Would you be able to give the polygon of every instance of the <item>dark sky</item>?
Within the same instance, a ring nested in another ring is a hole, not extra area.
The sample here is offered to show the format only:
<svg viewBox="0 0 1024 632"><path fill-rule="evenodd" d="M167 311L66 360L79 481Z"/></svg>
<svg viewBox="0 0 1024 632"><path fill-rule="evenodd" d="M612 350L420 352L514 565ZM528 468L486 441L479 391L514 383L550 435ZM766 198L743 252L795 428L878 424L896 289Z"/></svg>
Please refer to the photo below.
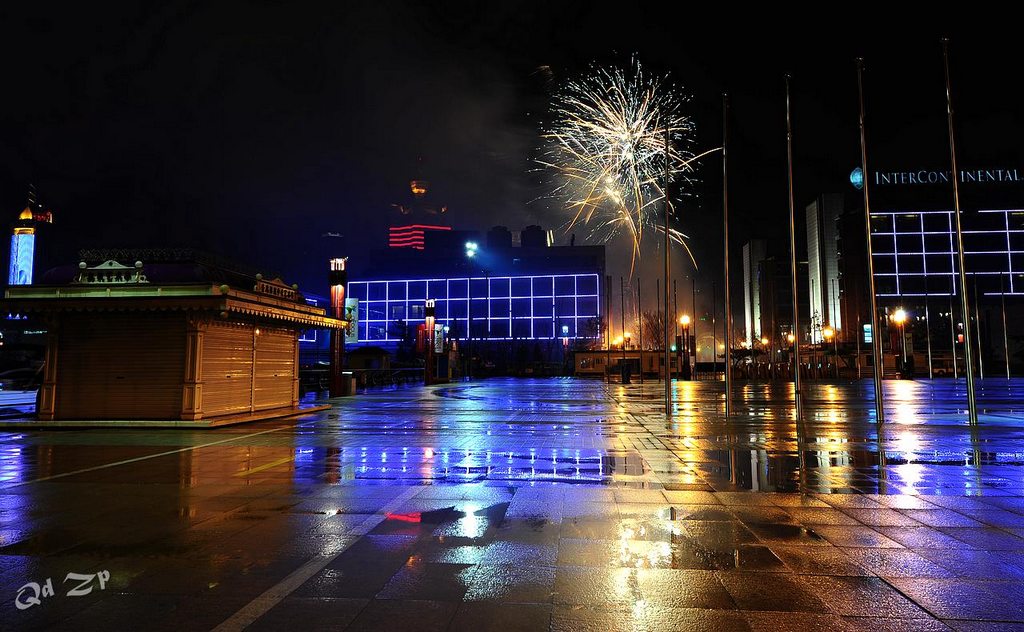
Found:
<svg viewBox="0 0 1024 632"><path fill-rule="evenodd" d="M847 176L858 160L854 57L866 56L870 160L880 168L945 167L948 160L940 35L952 36L954 86L964 164L1024 167L1019 48L992 13L945 22L932 4L927 14L864 7L865 13L784 15L778 11L744 15L735 7L720 15L588 2L504 3L316 3L260 2L71 3L9 3L0 10L5 96L0 104L0 210L13 220L32 181L57 218L44 249L50 263L71 263L80 247L173 245L194 246L279 271L311 291L322 292L323 261L330 254L360 255L384 243L390 204L404 197L411 176L428 177L436 198L448 204L455 226L482 229L501 223L516 231L530 222L553 228L565 221L530 173L551 85L550 69L555 81L584 70L589 62L625 61L634 53L650 69L668 73L692 95L701 148L720 144L722 90L731 92L733 137L730 153L735 254L750 237L768 237L785 247L786 207L783 73L792 71L796 197L799 210L819 192L848 190ZM694 235L703 275L719 272L720 158L714 155L702 170L701 202L683 205L683 228ZM617 245L611 254L609 274L624 274L625 249Z"/></svg>

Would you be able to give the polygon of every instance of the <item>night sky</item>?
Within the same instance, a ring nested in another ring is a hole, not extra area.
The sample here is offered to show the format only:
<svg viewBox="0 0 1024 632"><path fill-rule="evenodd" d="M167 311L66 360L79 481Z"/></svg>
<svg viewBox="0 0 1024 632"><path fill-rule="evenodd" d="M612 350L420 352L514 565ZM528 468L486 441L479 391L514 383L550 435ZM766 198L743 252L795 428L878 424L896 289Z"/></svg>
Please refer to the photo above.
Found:
<svg viewBox="0 0 1024 632"><path fill-rule="evenodd" d="M325 3L321 5L266 1L245 3L173 2L135 5L20 3L1 8L5 97L0 104L0 211L14 220L32 181L57 221L42 248L46 263L71 263L82 246L194 246L283 273L307 290L323 293L325 257L348 254L356 262L384 242L392 203L404 199L411 177L428 178L435 199L448 205L453 226L481 230L500 223L517 231L530 222L554 229L566 219L531 169L552 85L595 62L626 62L633 53L650 69L668 73L690 93L702 149L721 144L721 92L731 93L733 138L730 148L734 254L749 237L769 237L786 253L784 73L792 71L796 197L799 211L818 193L849 190L848 174L859 161L854 57L866 56L869 160L878 169L949 168L940 35L950 35L958 130L964 166L1024 167L1019 48L1014 39L989 28L1000 16L958 16L955 22L867 7L864 15L815 15L787 16L777 12L742 16L691 13L582 2L540 3ZM720 156L714 155L704 163L698 198L682 205L683 230L694 235L702 276L720 272ZM610 249L609 274L629 271L624 241ZM653 282L658 267L640 269Z"/></svg>

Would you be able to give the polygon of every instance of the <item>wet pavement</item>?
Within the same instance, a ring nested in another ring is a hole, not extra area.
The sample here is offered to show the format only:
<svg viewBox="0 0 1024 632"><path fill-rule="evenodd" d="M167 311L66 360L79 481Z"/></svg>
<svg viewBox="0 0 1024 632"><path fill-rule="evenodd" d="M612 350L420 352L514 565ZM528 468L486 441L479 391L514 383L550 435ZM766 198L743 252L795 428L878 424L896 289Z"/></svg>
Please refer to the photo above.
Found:
<svg viewBox="0 0 1024 632"><path fill-rule="evenodd" d="M733 418L723 418L721 383L676 383L676 414L668 420L660 410L661 385L557 380L494 380L369 393L337 402L332 410L300 418L201 431L114 429L0 432L0 629L130 629L567 630L1024 630L1024 381L989 380L979 385L983 424L971 428L964 423L962 380L886 382L888 421L875 424L870 382L805 384L805 419L794 420L791 384L739 383Z"/></svg>

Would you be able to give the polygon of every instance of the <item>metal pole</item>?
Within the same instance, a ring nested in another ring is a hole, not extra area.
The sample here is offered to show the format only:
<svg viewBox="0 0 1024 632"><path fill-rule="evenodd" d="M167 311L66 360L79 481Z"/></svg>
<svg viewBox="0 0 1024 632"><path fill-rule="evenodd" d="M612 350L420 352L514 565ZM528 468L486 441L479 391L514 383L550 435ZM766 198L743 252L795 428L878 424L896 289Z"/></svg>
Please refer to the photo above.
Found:
<svg viewBox="0 0 1024 632"><path fill-rule="evenodd" d="M975 425L978 421L975 388L973 373L973 363L969 322L970 314L967 291L964 251L962 233L958 183L960 178L957 161L955 142L953 112L951 97L951 85L948 60L948 38L943 38L942 42L945 77L948 127L954 200L955 232L957 240L958 256L958 273L960 285L961 301L961 307L965 324L964 330L965 342L965 360L969 418L969 422Z"/></svg>
<svg viewBox="0 0 1024 632"><path fill-rule="evenodd" d="M606 381L610 381L610 373L607 371L610 366L610 358L612 339L612 327L613 321L610 308L611 302L611 276L606 274L605 281L605 297L606 331L606 363L605 367Z"/></svg>
<svg viewBox="0 0 1024 632"><path fill-rule="evenodd" d="M472 273L470 272L467 279L467 357L467 367L466 374L468 379L472 379L473 358L472 349Z"/></svg>
<svg viewBox="0 0 1024 632"><path fill-rule="evenodd" d="M838 335L833 327L834 356L833 361L835 368L835 376L838 380L839 376L839 367L838 344Z"/></svg>
<svg viewBox="0 0 1024 632"><path fill-rule="evenodd" d="M980 310L981 304L980 297L977 286L977 273L972 274L974 290L975 314L975 321L977 337L978 366L979 370L979 379L984 379L983 359L982 350L982 340L980 324Z"/></svg>
<svg viewBox="0 0 1024 632"><path fill-rule="evenodd" d="M1008 337L1006 317L1005 292L1005 286L1002 273L1000 273L1000 283L1001 305L1002 319L1004 350L1004 355L1007 381L1010 379L1010 361L1008 353Z"/></svg>
<svg viewBox="0 0 1024 632"><path fill-rule="evenodd" d="M858 380L862 378L861 369L861 348L862 324L859 312L858 314L857 323L857 330L855 333L856 344L857 360L856 359L857 376Z"/></svg>
<svg viewBox="0 0 1024 632"><path fill-rule="evenodd" d="M791 253L790 259L792 300L792 332L794 337L793 346L794 381L796 417L799 421L802 417L802 401L800 375L800 336L798 308L799 307L797 273L795 226L795 210L793 186L791 109L790 102L790 81L791 77L788 73L785 77L786 91L786 114L789 216L789 230Z"/></svg>
<svg viewBox="0 0 1024 632"><path fill-rule="evenodd" d="M729 206L728 201L728 165L727 158L728 136L728 95L723 93L723 215L725 292L724 296L725 304L725 411L726 417L730 416L732 411L731 400L732 383L731 370L731 331L732 320L730 298L729 222L728 217Z"/></svg>
<svg viewBox="0 0 1024 632"><path fill-rule="evenodd" d="M683 328L683 339L686 345L686 363L687 371L689 370L690 362L690 326L688 325ZM692 379L692 374L687 379Z"/></svg>
<svg viewBox="0 0 1024 632"><path fill-rule="evenodd" d="M680 332L678 320L679 315L678 312L678 301L677 284L675 279L673 279L673 319L675 330L675 335L680 335Z"/></svg>
<svg viewBox="0 0 1024 632"><path fill-rule="evenodd" d="M953 367L953 376L955 380L958 379L958 373L956 349L956 328L953 313L953 303L952 298L955 293L954 288L954 282L951 276L951 290L949 296L949 319L951 336L951 340Z"/></svg>
<svg viewBox="0 0 1024 632"><path fill-rule="evenodd" d="M642 335L643 328L642 321L643 315L642 311L641 292L641 281L640 277L637 277L637 311L636 309L638 323L637 324L638 331L637 333L639 345L639 350L640 368L639 375L641 384L644 384L643 343L644 343ZM643 395L643 391L641 389L641 396Z"/></svg>
<svg viewBox="0 0 1024 632"><path fill-rule="evenodd" d="M684 361L686 362L687 368L686 373L684 373L684 379L688 380L692 379L692 375L689 370L690 368L690 354L689 331L689 324L682 327L682 334L684 338Z"/></svg>
<svg viewBox="0 0 1024 632"><path fill-rule="evenodd" d="M929 379L933 379L933 368L932 349L930 333L930 316L927 284L927 280L926 278L925 299L925 311L926 333L926 337L928 361L928 371Z"/></svg>
<svg viewBox="0 0 1024 632"><path fill-rule="evenodd" d="M717 281L712 280L712 335L713 339L712 348L712 358L713 362L712 369L712 373L713 379L717 380L717 322L716 318L717 312Z"/></svg>
<svg viewBox="0 0 1024 632"><path fill-rule="evenodd" d="M688 351L692 352L693 358L694 359L692 375L693 379L697 379L697 324L696 301L695 276L691 276L692 307L693 317L691 320L693 332L693 343L692 348Z"/></svg>
<svg viewBox="0 0 1024 632"><path fill-rule="evenodd" d="M883 369L877 299L873 261L873 249L871 239L871 225L869 195L869 186L870 180L867 162L864 100L863 93L863 58L857 58L857 69L859 104L859 122L861 157L861 167L863 175L863 199L870 299L870 309L872 340L873 374L875 397L876 423L884 423L884 397L882 385Z"/></svg>
<svg viewBox="0 0 1024 632"><path fill-rule="evenodd" d="M625 317L624 300L625 295L624 286L624 278L620 275L620 306L621 332L623 340L621 347L622 349L622 359L623 367L620 367L620 371L624 367L626 360L626 346L625 331L626 333L624 322Z"/></svg>
<svg viewBox="0 0 1024 632"><path fill-rule="evenodd" d="M815 333L816 329L817 320L815 316L814 305L815 284L812 278L810 281L809 306L809 334L811 361L812 366L817 363L816 337ZM811 373L808 378L813 379L815 374ZM796 340L797 344L799 344L799 340Z"/></svg>
<svg viewBox="0 0 1024 632"><path fill-rule="evenodd" d="M664 392L666 416L671 416L671 379L669 319L668 315L670 266L670 244L669 221L670 208L669 199L670 167L669 140L669 131L666 126L664 138L665 163L664 206L664 312L663 318L665 387Z"/></svg>
<svg viewBox="0 0 1024 632"><path fill-rule="evenodd" d="M838 313L838 280L833 278L832 283L835 300L830 307L833 326L833 335L835 343L834 350L835 377L838 379L840 377L839 368L838 343L839 337L839 332L835 325Z"/></svg>
<svg viewBox="0 0 1024 632"><path fill-rule="evenodd" d="M907 360L906 338L905 335L905 322L900 322L900 332L901 340L902 356L904 371L906 370Z"/></svg>

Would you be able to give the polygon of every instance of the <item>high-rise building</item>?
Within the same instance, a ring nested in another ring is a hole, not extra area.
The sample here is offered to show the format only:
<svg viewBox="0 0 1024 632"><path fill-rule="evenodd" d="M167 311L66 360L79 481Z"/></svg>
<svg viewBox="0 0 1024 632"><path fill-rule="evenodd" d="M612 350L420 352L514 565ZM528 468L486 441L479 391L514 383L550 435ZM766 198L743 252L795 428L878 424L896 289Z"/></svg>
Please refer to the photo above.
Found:
<svg viewBox="0 0 1024 632"><path fill-rule="evenodd" d="M836 330L842 330L841 311L839 307L839 274L837 240L837 223L843 212L844 202L842 194L823 194L806 207L806 217L808 260L809 321L811 341L816 343L822 340L822 329L828 324Z"/></svg>
<svg viewBox="0 0 1024 632"><path fill-rule="evenodd" d="M845 323L845 328L840 331L840 340L851 343L857 340L856 336L863 336L865 324L870 326L870 297L863 211L862 207L853 207L841 216L837 224L838 235L837 246L837 255L839 275L841 322Z"/></svg>
<svg viewBox="0 0 1024 632"><path fill-rule="evenodd" d="M20 214L13 227L11 242L8 283L12 286L32 284L35 253L35 242L37 227L39 223L52 223L52 214L49 210L45 210L37 201L34 188L30 187L27 204Z"/></svg>
<svg viewBox="0 0 1024 632"><path fill-rule="evenodd" d="M788 257L768 256L759 263L757 282L759 289L761 335L769 339L771 346L778 348L785 345L786 336L792 332L792 298L791 265ZM797 287L807 282L808 263L797 261ZM808 306L805 295L798 295L798 314L807 314ZM801 320L799 336L801 342L806 342L808 338L809 324Z"/></svg>
<svg viewBox="0 0 1024 632"><path fill-rule="evenodd" d="M998 371L1020 370L1021 340L1019 322L1024 321L1024 233L1024 207L1021 203L1024 175L1017 169L962 169L958 175L961 188L961 218L969 313L966 318L960 310L959 257L949 171L875 171L870 176L872 206L870 232L880 328L892 327L885 314L901 308L910 315L907 343L911 352L930 351L933 357L964 357L963 343L958 336L970 324L979 376L996 366ZM863 343L870 334L870 302L863 208L852 207L839 221L842 314L849 330L857 329ZM917 371L924 371L927 366L919 357ZM883 333L881 341L899 340ZM842 340L855 341L848 331Z"/></svg>
<svg viewBox="0 0 1024 632"><path fill-rule="evenodd" d="M745 337L749 348L755 339L761 339L761 310L760 287L758 283L758 265L765 259L767 251L767 242L763 240L753 240L745 243L742 250L743 258L743 294L745 325Z"/></svg>

